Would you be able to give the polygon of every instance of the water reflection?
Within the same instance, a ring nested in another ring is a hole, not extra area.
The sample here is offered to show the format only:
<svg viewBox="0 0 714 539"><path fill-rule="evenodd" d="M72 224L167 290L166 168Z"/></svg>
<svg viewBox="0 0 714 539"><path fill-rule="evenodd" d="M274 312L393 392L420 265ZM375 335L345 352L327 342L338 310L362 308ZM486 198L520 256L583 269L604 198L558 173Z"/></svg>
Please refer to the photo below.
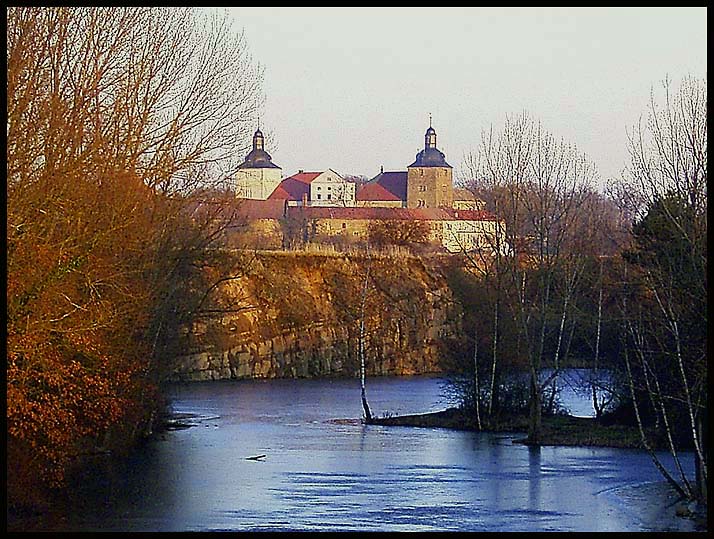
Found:
<svg viewBox="0 0 714 539"><path fill-rule="evenodd" d="M528 472L529 494L529 509L535 513L541 509L540 485L541 477L541 448L534 446L528 446Z"/></svg>
<svg viewBox="0 0 714 539"><path fill-rule="evenodd" d="M645 452L599 448L555 447L534 448L512 443L521 434L491 434L424 428L365 426L360 421L359 381L355 380L280 380L268 381L215 382L173 386L173 411L190 415L195 427L163 433L107 479L93 483L88 480L65 524L50 529L78 531L343 530L417 531L422 530L512 531L607 531L691 529L689 521L653 517L638 500L646 496L655 508L663 493L625 490L634 484L659 484L661 480ZM370 379L370 404L375 412L416 413L441 409L452 404L441 392L441 379L426 377ZM251 455L266 454L264 461L245 460Z"/></svg>

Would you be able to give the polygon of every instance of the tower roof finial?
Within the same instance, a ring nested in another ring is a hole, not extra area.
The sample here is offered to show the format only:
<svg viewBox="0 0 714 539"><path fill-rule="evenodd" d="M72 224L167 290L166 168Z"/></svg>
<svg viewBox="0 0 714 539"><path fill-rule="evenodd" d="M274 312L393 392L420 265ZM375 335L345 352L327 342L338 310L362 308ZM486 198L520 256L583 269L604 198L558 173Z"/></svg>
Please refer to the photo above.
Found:
<svg viewBox="0 0 714 539"><path fill-rule="evenodd" d="M432 115L433 114L429 113L429 125L430 123L429 127L432 127Z"/></svg>

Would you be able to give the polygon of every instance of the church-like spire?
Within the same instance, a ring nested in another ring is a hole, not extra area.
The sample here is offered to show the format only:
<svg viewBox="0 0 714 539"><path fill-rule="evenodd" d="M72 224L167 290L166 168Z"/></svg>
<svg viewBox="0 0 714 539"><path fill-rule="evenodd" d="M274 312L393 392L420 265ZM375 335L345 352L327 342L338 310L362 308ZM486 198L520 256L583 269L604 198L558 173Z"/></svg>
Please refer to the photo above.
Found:
<svg viewBox="0 0 714 539"><path fill-rule="evenodd" d="M425 137L425 149L433 148L436 149L436 133L432 126L432 116L429 112L429 127L426 132Z"/></svg>
<svg viewBox="0 0 714 539"><path fill-rule="evenodd" d="M253 150L264 150L264 137L261 131L260 130L259 125L258 123L258 128L255 133L253 139Z"/></svg>
<svg viewBox="0 0 714 539"><path fill-rule="evenodd" d="M265 141L264 136L260 129L259 120L258 121L258 127L254 134L252 151L247 155L244 161L237 167L241 169L250 168L281 168L272 163L271 157L265 150Z"/></svg>
<svg viewBox="0 0 714 539"><path fill-rule="evenodd" d="M425 134L425 148L417 153L415 161L409 167L439 167L452 168L445 160L445 156L437 147L437 139L436 132L432 125L432 116L430 112L429 117L429 126Z"/></svg>

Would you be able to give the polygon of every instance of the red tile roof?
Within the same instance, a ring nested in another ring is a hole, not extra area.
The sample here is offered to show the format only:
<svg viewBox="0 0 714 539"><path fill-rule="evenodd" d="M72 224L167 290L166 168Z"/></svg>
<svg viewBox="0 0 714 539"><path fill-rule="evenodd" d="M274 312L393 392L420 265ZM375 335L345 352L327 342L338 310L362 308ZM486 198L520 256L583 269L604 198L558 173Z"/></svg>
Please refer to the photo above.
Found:
<svg viewBox="0 0 714 539"><path fill-rule="evenodd" d="M427 220L434 221L457 220L489 221L496 220L495 216L486 211L464 210L456 210L445 208L405 208L383 207L289 207L287 211L290 217L313 219L376 220Z"/></svg>
<svg viewBox="0 0 714 539"><path fill-rule="evenodd" d="M196 197L189 202L186 209L194 218L202 219L210 216L228 219L235 223L260 219L281 219L284 215L285 200L237 199L234 195L228 196L217 194L205 194L200 197Z"/></svg>
<svg viewBox="0 0 714 539"><path fill-rule="evenodd" d="M401 201L401 199L382 185L378 183L366 183L356 192L356 200L361 201Z"/></svg>
<svg viewBox="0 0 714 539"><path fill-rule="evenodd" d="M318 176L323 172L300 172L285 179L294 179L300 182L304 183L309 184Z"/></svg>
<svg viewBox="0 0 714 539"><path fill-rule="evenodd" d="M407 171L394 171L392 172L383 172L379 174L374 178L363 185L356 195L357 200L369 201L388 200L392 201L397 200L405 201L407 194Z"/></svg>
<svg viewBox="0 0 714 539"><path fill-rule="evenodd" d="M422 217L418 210L413 210L405 208L374 207L291 207L288 210L288 215L292 217L300 217L310 219L378 220L387 219L413 219Z"/></svg>
<svg viewBox="0 0 714 539"><path fill-rule="evenodd" d="M291 177L283 180L268 197L268 200L302 200L304 194L309 197L309 184L308 184Z"/></svg>
<svg viewBox="0 0 714 539"><path fill-rule="evenodd" d="M266 219L280 219L284 216L285 208L285 201L276 199L272 200L246 199L242 199L236 206L236 216L247 220Z"/></svg>
<svg viewBox="0 0 714 539"><path fill-rule="evenodd" d="M322 172L300 172L284 179L268 197L269 200L284 200L301 201L304 195L309 196L309 189L310 183Z"/></svg>

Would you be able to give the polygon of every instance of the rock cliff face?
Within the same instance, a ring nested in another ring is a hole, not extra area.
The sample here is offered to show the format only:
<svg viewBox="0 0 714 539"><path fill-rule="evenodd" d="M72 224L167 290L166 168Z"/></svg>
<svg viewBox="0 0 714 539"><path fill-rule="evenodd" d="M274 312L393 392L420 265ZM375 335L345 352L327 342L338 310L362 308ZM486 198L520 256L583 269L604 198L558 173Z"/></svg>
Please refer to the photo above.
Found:
<svg viewBox="0 0 714 539"><path fill-rule="evenodd" d="M279 252L259 254L241 269L242 277L226 282L216 290L215 303L221 310L234 310L195 324L184 331L187 353L177 358L169 380L174 381L192 381L226 379L356 376L359 371L360 320L364 311L365 331L364 341L368 375L400 375L438 372L440 350L444 340L460 333L461 311L454 302L438 261L402 255L373 257Z"/></svg>

